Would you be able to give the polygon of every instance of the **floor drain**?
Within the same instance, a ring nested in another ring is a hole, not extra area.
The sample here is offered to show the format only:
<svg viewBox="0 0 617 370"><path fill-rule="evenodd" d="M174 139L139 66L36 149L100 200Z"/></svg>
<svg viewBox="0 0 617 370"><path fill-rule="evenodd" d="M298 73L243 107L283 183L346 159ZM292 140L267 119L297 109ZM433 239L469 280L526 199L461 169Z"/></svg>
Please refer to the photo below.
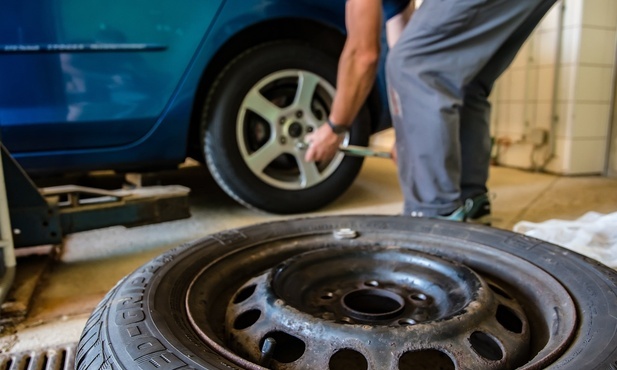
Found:
<svg viewBox="0 0 617 370"><path fill-rule="evenodd" d="M72 370L74 367L75 352L76 344L70 344L51 348L13 353L0 354L0 370L30 370L34 369L41 370Z"/></svg>

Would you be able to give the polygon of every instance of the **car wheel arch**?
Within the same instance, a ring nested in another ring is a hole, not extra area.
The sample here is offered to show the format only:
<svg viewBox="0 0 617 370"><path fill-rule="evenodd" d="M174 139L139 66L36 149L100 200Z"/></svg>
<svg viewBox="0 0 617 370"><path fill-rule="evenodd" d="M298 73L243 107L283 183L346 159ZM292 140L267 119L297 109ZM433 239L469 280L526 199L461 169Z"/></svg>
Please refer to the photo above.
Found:
<svg viewBox="0 0 617 370"><path fill-rule="evenodd" d="M314 21L305 19L283 20L278 19L259 23L246 28L232 37L220 47L208 64L203 69L193 102L190 126L188 133L187 144L188 151L187 155L203 163L204 159L201 150L203 143L200 142L200 135L203 107L213 89L215 81L219 75L230 62L247 49L260 45L274 42L296 40L310 45L319 48L326 53L337 58L342 50L345 40L345 35L337 28ZM367 106L370 118L370 124L373 129L379 126L383 110L382 101L376 84L367 100ZM280 35L286 35L282 39Z"/></svg>

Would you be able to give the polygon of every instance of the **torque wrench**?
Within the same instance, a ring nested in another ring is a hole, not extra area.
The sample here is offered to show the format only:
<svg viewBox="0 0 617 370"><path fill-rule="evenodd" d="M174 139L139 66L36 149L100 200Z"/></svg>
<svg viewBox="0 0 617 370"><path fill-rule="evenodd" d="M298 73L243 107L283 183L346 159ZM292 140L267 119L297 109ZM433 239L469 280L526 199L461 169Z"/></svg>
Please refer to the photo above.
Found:
<svg viewBox="0 0 617 370"><path fill-rule="evenodd" d="M391 160L392 156L391 152L387 151L378 150L374 148L359 146L352 145L343 146L339 147L339 151L340 151L346 155L360 157L372 157L387 158Z"/></svg>
<svg viewBox="0 0 617 370"><path fill-rule="evenodd" d="M361 157L373 157L393 159L391 152L383 150L378 150L374 148L352 145L348 145L346 146L340 146L339 151L346 155L350 156ZM297 144L297 147L302 150L308 149L309 144L302 142Z"/></svg>

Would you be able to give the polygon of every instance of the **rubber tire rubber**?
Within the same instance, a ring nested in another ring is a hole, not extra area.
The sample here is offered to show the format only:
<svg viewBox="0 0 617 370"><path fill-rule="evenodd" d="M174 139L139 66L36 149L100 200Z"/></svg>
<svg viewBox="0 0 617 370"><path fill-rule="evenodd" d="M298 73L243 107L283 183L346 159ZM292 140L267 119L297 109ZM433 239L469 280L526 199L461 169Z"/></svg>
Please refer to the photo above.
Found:
<svg viewBox="0 0 617 370"><path fill-rule="evenodd" d="M326 179L313 187L297 190L287 190L270 185L257 177L247 166L240 153L236 139L236 122L239 108L248 91L261 79L274 72L290 69L300 69L312 72L322 77L335 86L337 66L337 60L315 48L297 42L277 42L264 44L248 50L234 59L218 77L205 105L202 123L202 141L207 165L215 180L224 191L234 199L247 207L278 214L288 214L310 212L329 204L342 194L352 183L361 169L363 158L353 157L345 157L335 172ZM367 146L370 134L370 120L367 107L363 107L350 132L350 145Z"/></svg>
<svg viewBox="0 0 617 370"><path fill-rule="evenodd" d="M577 307L578 331L568 348L548 369L588 370L595 369L617 369L617 272L591 259L546 242L511 232L478 225L394 216L352 216L306 218L273 222L220 232L181 246L154 259L120 281L98 306L88 321L79 343L75 369L83 370L106 369L154 369L153 362L158 362L162 369L220 369L239 368L215 353L199 339L190 327L184 305L188 285L207 263L249 247L267 248L277 241L292 240L296 237L324 237L336 230L347 228L401 240L407 235L428 240L436 235L452 243L459 241L477 244L493 253L504 253L522 258L552 275L568 290Z"/></svg>

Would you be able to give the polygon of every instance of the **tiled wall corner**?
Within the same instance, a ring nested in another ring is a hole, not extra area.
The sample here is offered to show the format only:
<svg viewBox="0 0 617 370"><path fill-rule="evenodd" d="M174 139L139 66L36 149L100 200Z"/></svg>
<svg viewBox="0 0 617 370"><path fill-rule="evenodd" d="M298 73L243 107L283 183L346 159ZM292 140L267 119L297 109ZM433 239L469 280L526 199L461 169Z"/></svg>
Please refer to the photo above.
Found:
<svg viewBox="0 0 617 370"><path fill-rule="evenodd" d="M602 138L596 139L572 139L570 142L570 156L567 170L566 170L565 174L579 175L586 174L596 174L600 173L604 170L607 145L606 137Z"/></svg>
<svg viewBox="0 0 617 370"><path fill-rule="evenodd" d="M495 85L500 94L492 99L495 112L492 119L493 135L505 142L516 142L516 149L508 148L507 154L501 156L500 163L507 166L532 168L536 170L539 160L532 159L549 150L531 146L524 140L529 130L537 129L552 130L555 151L544 170L562 174L579 174L602 173L606 165L610 114L614 81L617 32L617 0L560 0L546 16L520 52L512 66ZM563 3L563 26L560 63L556 64L557 37L561 13ZM558 72L556 105L553 106L556 70ZM519 141L522 129L523 140ZM554 114L558 121L553 122Z"/></svg>
<svg viewBox="0 0 617 370"><path fill-rule="evenodd" d="M545 170L552 173L563 174L567 174L569 166L571 153L571 141L563 138L557 138L555 145L555 150L554 155L551 160L547 162ZM545 158L547 158L545 153Z"/></svg>

